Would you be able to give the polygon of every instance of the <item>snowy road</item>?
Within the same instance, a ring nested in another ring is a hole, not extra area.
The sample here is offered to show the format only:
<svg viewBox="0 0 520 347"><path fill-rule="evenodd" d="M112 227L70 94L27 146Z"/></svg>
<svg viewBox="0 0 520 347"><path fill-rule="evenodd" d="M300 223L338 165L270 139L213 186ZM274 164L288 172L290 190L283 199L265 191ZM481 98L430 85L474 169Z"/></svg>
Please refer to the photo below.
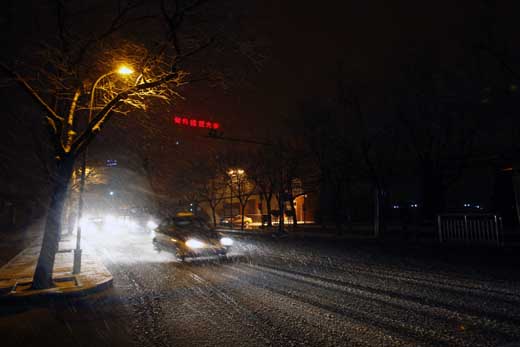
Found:
<svg viewBox="0 0 520 347"><path fill-rule="evenodd" d="M0 329L11 345L22 345L54 338L59 346L71 343L82 345L197 346L498 346L520 341L520 279L515 258L505 260L490 256L440 256L438 252L421 249L394 250L373 243L296 240L277 240L261 239L240 241L228 262L205 259L181 263L167 252L159 252L153 248L150 233L136 231L131 233L104 235L91 235L86 243L95 249L114 276L114 288L90 298L33 307L3 308L0 318ZM477 267L471 265L476 261L485 264Z"/></svg>

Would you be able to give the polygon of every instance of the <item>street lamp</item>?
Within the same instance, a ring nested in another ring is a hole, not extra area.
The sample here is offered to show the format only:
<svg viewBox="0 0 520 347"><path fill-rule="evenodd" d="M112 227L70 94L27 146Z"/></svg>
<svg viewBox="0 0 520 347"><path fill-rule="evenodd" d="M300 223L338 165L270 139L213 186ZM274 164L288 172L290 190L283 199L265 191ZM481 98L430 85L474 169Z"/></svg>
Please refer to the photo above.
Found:
<svg viewBox="0 0 520 347"><path fill-rule="evenodd" d="M125 65L121 65L116 72L122 75L130 75L134 73L134 70L132 68Z"/></svg>
<svg viewBox="0 0 520 347"><path fill-rule="evenodd" d="M74 251L73 274L78 274L81 270L81 252L82 254L81 245L81 223L78 221L81 221L84 204L84 198L83 198L85 186L86 175L87 147L83 150L82 162L82 166L80 182L79 199L77 220L76 247ZM87 127L91 122L95 91L98 84L104 78L114 74L127 75L133 74L134 70L130 67L122 64L118 69L109 72L100 76L93 84L90 93L90 97L88 119Z"/></svg>

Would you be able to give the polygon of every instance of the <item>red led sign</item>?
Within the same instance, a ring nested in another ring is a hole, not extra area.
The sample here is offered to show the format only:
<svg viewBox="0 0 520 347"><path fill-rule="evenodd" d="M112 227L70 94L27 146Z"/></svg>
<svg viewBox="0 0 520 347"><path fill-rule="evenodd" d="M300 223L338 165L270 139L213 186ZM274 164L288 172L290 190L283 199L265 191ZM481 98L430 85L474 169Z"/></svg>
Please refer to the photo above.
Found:
<svg viewBox="0 0 520 347"><path fill-rule="evenodd" d="M186 117L174 116L173 119L174 124L178 125L182 125L196 128L215 129L215 130L220 128L220 124L216 122L214 122L189 118Z"/></svg>

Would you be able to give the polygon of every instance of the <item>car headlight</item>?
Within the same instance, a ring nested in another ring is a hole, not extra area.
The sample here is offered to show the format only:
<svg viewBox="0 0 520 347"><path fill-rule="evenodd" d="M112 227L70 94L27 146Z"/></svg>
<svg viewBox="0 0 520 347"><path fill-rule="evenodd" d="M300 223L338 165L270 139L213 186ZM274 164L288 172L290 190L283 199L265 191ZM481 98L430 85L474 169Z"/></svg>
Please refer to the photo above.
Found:
<svg viewBox="0 0 520 347"><path fill-rule="evenodd" d="M202 248L206 245L204 243L198 240L194 239L189 239L185 242L188 247L194 249Z"/></svg>
<svg viewBox="0 0 520 347"><path fill-rule="evenodd" d="M147 225L147 228L152 229L154 229L158 227L158 225L155 221L151 220L149 220L146 225Z"/></svg>
<svg viewBox="0 0 520 347"><path fill-rule="evenodd" d="M229 246L233 245L233 241L232 239L227 237L224 237L220 239L220 243L225 246Z"/></svg>

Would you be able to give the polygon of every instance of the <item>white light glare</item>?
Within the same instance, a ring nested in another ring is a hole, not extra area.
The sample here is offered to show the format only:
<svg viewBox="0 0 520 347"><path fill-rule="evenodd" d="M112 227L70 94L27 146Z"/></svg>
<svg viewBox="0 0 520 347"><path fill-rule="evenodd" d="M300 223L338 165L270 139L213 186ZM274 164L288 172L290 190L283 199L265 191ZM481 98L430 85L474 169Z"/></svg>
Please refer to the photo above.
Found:
<svg viewBox="0 0 520 347"><path fill-rule="evenodd" d="M196 249L201 248L202 248L206 245L204 243L198 240L194 239L190 239L186 241L186 245L190 248Z"/></svg>
<svg viewBox="0 0 520 347"><path fill-rule="evenodd" d="M118 221L116 217L112 215L106 215L104 219L106 225L113 226L115 223L116 225Z"/></svg>
<svg viewBox="0 0 520 347"><path fill-rule="evenodd" d="M146 225L147 225L147 228L152 229L154 229L158 227L158 225L155 221L151 220L149 220Z"/></svg>
<svg viewBox="0 0 520 347"><path fill-rule="evenodd" d="M233 245L233 241L232 239L227 237L222 237L220 241L222 245L226 246L230 246Z"/></svg>
<svg viewBox="0 0 520 347"><path fill-rule="evenodd" d="M136 221L132 220L128 219L130 220L124 220L124 222L128 227L133 228L134 228L134 229L138 227L138 223Z"/></svg>
<svg viewBox="0 0 520 347"><path fill-rule="evenodd" d="M82 217L79 222L79 224L82 229L82 230L86 230L89 225L89 218L87 217Z"/></svg>

